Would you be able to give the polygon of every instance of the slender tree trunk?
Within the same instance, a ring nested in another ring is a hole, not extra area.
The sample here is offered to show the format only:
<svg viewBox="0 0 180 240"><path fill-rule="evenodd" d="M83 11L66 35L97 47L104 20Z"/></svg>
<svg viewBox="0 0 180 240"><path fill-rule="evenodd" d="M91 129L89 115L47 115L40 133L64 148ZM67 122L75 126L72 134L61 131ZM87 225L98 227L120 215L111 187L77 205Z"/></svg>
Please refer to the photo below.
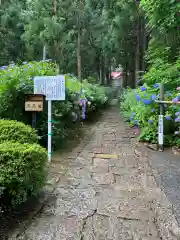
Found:
<svg viewBox="0 0 180 240"><path fill-rule="evenodd" d="M81 30L80 26L79 15L77 21L78 26L77 41L77 74L80 81L82 77L81 74L82 73L81 70L82 72L81 67L81 35L80 28Z"/></svg>
<svg viewBox="0 0 180 240"><path fill-rule="evenodd" d="M136 85L136 81L140 79L137 78L139 78L140 62L140 21L139 16L137 22L136 42L136 52L135 63L136 61L135 68L135 83Z"/></svg>
<svg viewBox="0 0 180 240"><path fill-rule="evenodd" d="M145 69L145 59L146 45L146 32L145 25L145 21L144 17L142 17L141 21L142 25L141 23L142 28L141 26L142 38L142 66L141 68L144 73Z"/></svg>
<svg viewBox="0 0 180 240"><path fill-rule="evenodd" d="M102 51L101 60L100 68L101 82L99 82L103 85L104 85L105 77L105 61L104 56Z"/></svg>
<svg viewBox="0 0 180 240"><path fill-rule="evenodd" d="M56 16L57 8L57 0L53 0L53 15Z"/></svg>
<svg viewBox="0 0 180 240"><path fill-rule="evenodd" d="M128 79L128 66L126 65L128 65L126 61L124 68L123 75L123 86L124 88L127 87Z"/></svg>

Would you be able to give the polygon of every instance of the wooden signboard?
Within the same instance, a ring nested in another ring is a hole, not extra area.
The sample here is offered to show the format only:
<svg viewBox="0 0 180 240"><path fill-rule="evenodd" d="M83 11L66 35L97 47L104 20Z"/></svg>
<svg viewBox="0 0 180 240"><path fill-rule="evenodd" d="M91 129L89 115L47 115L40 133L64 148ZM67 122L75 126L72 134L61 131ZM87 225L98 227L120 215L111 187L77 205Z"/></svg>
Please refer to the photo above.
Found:
<svg viewBox="0 0 180 240"><path fill-rule="evenodd" d="M27 101L29 102L25 102L25 111L36 112L42 112L43 110L43 102L31 101Z"/></svg>
<svg viewBox="0 0 180 240"><path fill-rule="evenodd" d="M25 102L25 111L34 112L42 112L43 110L43 108L44 96L39 94L33 94L29 95L30 94L26 95Z"/></svg>

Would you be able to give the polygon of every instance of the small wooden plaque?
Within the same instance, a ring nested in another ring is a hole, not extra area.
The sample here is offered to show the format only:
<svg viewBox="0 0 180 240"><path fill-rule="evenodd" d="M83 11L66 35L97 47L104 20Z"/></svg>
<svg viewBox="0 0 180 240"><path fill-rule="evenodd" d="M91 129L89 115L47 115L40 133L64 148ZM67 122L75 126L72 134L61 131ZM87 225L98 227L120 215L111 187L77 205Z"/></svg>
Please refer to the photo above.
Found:
<svg viewBox="0 0 180 240"><path fill-rule="evenodd" d="M25 104L25 111L36 112L42 112L43 110L43 102L41 101L26 101Z"/></svg>

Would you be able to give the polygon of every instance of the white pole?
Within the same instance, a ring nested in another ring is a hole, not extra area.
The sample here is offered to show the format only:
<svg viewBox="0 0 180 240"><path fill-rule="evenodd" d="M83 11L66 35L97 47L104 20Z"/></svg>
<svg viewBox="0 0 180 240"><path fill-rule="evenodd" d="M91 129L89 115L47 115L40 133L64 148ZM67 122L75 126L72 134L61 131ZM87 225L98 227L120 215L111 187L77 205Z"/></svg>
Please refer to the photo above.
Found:
<svg viewBox="0 0 180 240"><path fill-rule="evenodd" d="M44 44L43 49L43 60L46 60L46 46Z"/></svg>
<svg viewBox="0 0 180 240"><path fill-rule="evenodd" d="M52 152L52 101L48 100L48 160L49 164L51 162ZM43 51L43 60L47 59L46 58L46 47L44 44Z"/></svg>
<svg viewBox="0 0 180 240"><path fill-rule="evenodd" d="M52 150L52 101L48 100L48 160L49 164L51 162Z"/></svg>
<svg viewBox="0 0 180 240"><path fill-rule="evenodd" d="M164 136L163 135L163 115L159 115L158 124L158 140L159 150L163 151L163 143L164 145L163 140Z"/></svg>

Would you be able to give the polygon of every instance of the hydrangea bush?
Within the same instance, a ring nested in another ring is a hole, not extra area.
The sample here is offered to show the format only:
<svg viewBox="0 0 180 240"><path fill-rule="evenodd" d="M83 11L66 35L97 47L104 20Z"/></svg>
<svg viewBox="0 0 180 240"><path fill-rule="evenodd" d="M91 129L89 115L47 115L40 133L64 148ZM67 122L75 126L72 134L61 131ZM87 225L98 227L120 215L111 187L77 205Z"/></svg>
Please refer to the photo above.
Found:
<svg viewBox="0 0 180 240"><path fill-rule="evenodd" d="M67 74L66 79L66 101L53 101L53 108L52 116L53 120L53 147L58 148L67 136L70 129L74 128L74 123L77 123L83 118L87 119L90 114L106 105L108 98L105 88L98 85L88 83L85 79L82 84L77 78ZM8 66L1 67L0 72L0 118L20 121L31 125L31 113L25 112L24 107L25 94L33 93L33 77L36 76L44 76L42 75L51 76L57 74L57 65L50 60L37 62L26 62L22 65L11 64ZM36 128L41 138L41 144L46 146L47 142L47 104L45 101L44 112L37 114L37 121ZM87 99L86 105L82 107L79 101L84 98Z"/></svg>
<svg viewBox="0 0 180 240"><path fill-rule="evenodd" d="M159 105L154 101L159 99L160 94L159 89L159 84L156 84L149 86L145 84L142 86L134 90L130 89L125 90L123 94L123 100L121 104L121 111L129 123L131 127L139 127L141 131L140 133L139 140L155 143L157 142L158 126ZM165 100L171 101L175 103L173 104L165 104L164 121L165 146L172 144L180 146L180 142L179 138L180 134L180 105L176 104L176 102L180 101L180 88L178 88L173 91L165 91Z"/></svg>

